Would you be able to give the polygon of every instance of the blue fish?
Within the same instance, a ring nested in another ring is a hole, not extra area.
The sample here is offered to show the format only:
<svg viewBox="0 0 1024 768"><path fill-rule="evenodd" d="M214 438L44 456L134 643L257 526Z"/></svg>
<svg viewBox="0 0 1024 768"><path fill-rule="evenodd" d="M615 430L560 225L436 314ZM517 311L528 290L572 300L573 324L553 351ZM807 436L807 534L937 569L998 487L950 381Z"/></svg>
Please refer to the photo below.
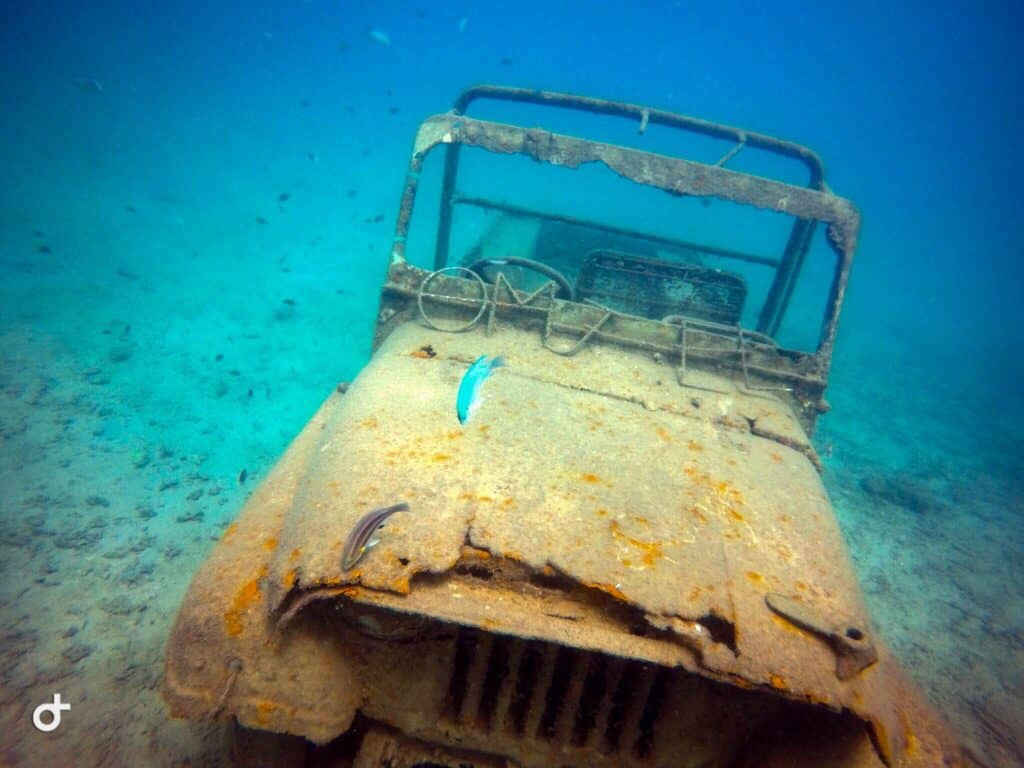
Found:
<svg viewBox="0 0 1024 768"><path fill-rule="evenodd" d="M505 366L504 358L498 357L489 358L485 355L478 358L467 371L462 378L457 395L456 410L460 424L465 424L473 415L479 407L481 400L481 389L484 382L497 368Z"/></svg>

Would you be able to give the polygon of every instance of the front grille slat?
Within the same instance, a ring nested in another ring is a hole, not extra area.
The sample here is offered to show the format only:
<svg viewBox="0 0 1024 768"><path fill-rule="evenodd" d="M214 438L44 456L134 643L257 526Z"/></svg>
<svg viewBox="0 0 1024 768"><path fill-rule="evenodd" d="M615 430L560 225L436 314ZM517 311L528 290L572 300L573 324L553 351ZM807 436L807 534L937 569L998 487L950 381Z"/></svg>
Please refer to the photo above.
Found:
<svg viewBox="0 0 1024 768"><path fill-rule="evenodd" d="M493 641L493 634L479 633L472 637L471 652L471 658L466 681L466 690L458 720L464 722L474 722L479 711L486 680L488 663L490 659Z"/></svg>
<svg viewBox="0 0 1024 768"><path fill-rule="evenodd" d="M607 750L608 744L608 731L615 700L615 694L619 687L623 672L626 666L625 662L618 658L611 657L606 659L605 670L605 688L595 716L593 727L590 731L584 744L586 748Z"/></svg>
<svg viewBox="0 0 1024 768"><path fill-rule="evenodd" d="M516 639L508 642L507 657L507 673L504 677L498 691L492 717L492 721L496 727L504 731L516 731L516 726L511 710L513 697L520 684L521 665L526 646L524 641Z"/></svg>
<svg viewBox="0 0 1024 768"><path fill-rule="evenodd" d="M621 749L630 749L637 743L641 736L641 721L644 715L648 700L656 678L656 670L653 666L644 664L637 671L636 681L632 692L625 701L618 744Z"/></svg>
<svg viewBox="0 0 1024 768"><path fill-rule="evenodd" d="M544 716L548 692L551 685L560 648L554 645L544 645L542 653L541 669L530 697L523 733L530 738L536 737L540 728L541 721Z"/></svg>
<svg viewBox="0 0 1024 768"><path fill-rule="evenodd" d="M568 742L572 737L577 714L579 710L587 674L591 661L591 654L587 652L572 653L571 662L571 669L567 688L559 703L560 709L555 720L554 733L554 738L561 742Z"/></svg>

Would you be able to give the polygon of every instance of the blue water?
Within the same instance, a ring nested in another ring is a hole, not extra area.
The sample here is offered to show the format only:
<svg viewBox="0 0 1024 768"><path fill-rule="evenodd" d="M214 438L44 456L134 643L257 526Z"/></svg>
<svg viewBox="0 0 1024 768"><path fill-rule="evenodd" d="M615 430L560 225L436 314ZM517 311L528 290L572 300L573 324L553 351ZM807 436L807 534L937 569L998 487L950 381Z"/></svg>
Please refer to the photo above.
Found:
<svg viewBox="0 0 1024 768"><path fill-rule="evenodd" d="M101 763L168 764L209 759L209 732L168 720L157 692L164 639L187 582L240 505L327 394L365 365L408 153L420 119L446 110L464 86L489 82L575 92L669 109L805 143L825 158L830 188L859 205L864 223L840 330L828 398L833 406L815 435L835 503L878 627L938 709L955 725L978 764L1014 766L1024 759L1024 600L1023 533L1024 417L1020 186L1024 163L1014 142L1024 129L1024 62L1017 48L1024 14L999 4L852 5L631 3L618 10L591 3L365 3L293 0L279 3L181 3L140 10L132 3L24 3L6 10L0 29L0 169L0 481L1 750L7 764ZM58 690L77 705L62 728L44 739L30 727L32 707ZM596 130L637 140L635 130L598 123ZM529 173L504 180L528 198ZM724 228L721 209L710 208L703 225Z"/></svg>

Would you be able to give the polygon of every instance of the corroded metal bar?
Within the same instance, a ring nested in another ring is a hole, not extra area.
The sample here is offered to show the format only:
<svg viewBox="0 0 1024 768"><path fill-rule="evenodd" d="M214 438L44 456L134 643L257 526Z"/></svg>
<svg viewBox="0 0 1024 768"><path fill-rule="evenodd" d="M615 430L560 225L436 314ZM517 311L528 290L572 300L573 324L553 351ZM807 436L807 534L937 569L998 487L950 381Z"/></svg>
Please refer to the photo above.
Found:
<svg viewBox="0 0 1024 768"><path fill-rule="evenodd" d="M579 712L586 679L591 663L592 653L580 651L572 654L569 682L567 689L562 700L561 707L554 725L555 740L561 744L568 744L572 738L576 718Z"/></svg>
<svg viewBox="0 0 1024 768"><path fill-rule="evenodd" d="M510 721L509 712L513 696L517 687L520 683L520 667L526 647L526 641L517 638L508 640L507 673L502 680L496 698L491 721L497 730L508 731L514 730Z"/></svg>
<svg viewBox="0 0 1024 768"><path fill-rule="evenodd" d="M474 646L469 666L466 683L466 691L459 717L460 722L473 722L479 710L484 689L488 665L490 661L494 636L489 633L475 633L472 637Z"/></svg>
<svg viewBox="0 0 1024 768"><path fill-rule="evenodd" d="M645 130L650 124L657 124L720 139L728 139L801 162L808 170L810 175L808 186L815 189L825 189L825 171L823 162L817 154L807 147L763 134L667 111L629 103L557 92L483 84L466 89L455 101L454 112L463 116L471 102L483 99L509 101L564 108L638 120Z"/></svg>
<svg viewBox="0 0 1024 768"><path fill-rule="evenodd" d="M552 683L559 648L552 644L543 644L541 668L537 676L535 686L532 691L525 721L524 733L527 738L540 738L539 727L545 711L548 691Z"/></svg>
<svg viewBox="0 0 1024 768"><path fill-rule="evenodd" d="M656 678L657 668L651 665L642 665L637 675L638 679L626 705L619 743L620 748L624 750L632 750L641 736L640 725Z"/></svg>

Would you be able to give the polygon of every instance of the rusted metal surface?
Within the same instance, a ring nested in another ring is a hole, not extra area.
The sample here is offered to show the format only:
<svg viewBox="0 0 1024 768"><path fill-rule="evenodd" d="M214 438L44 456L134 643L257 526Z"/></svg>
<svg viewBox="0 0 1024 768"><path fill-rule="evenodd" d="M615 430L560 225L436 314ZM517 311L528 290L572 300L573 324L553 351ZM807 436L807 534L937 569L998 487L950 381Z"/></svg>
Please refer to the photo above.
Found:
<svg viewBox="0 0 1024 768"><path fill-rule="evenodd" d="M813 232L811 222L819 221L828 226L828 241L838 257L817 353L818 365L824 375L829 370L842 300L856 246L860 220L858 211L850 202L823 189L800 187L757 177L720 167L555 133L449 114L430 117L421 125L416 138L392 249L392 263L404 261L408 229L424 157L437 146L477 146L497 153L526 155L538 161L575 169L586 163L600 163L624 178L674 194L712 197L795 216L797 220L761 316L758 330L777 329ZM446 261L447 246L439 243L435 256L439 265ZM457 167L457 159L448 162Z"/></svg>
<svg viewBox="0 0 1024 768"><path fill-rule="evenodd" d="M557 300L543 286L532 294L514 290L499 272L494 286L485 286L477 275L457 266L430 274L403 262L391 265L382 297L381 314L374 345L375 350L399 324L417 319L434 328L460 333L484 325L490 335L498 325L538 329L544 348L561 356L574 355L592 343L610 348L646 351L656 363L673 367L662 374L663 382L709 386L708 382L701 383L702 370L733 376L747 392L773 392L783 397L798 418L797 430L782 430L769 418L749 425L759 435L773 437L803 452L818 467L818 459L805 436L812 432L817 418L828 408L824 400L825 378L817 355L782 351L768 338L742 329L686 318L669 318L661 322L615 312L605 307ZM682 391L676 390L675 397L683 402ZM445 324L439 318L449 316Z"/></svg>
<svg viewBox="0 0 1024 768"><path fill-rule="evenodd" d="M586 350L590 365L524 349L523 332L510 331L488 342L488 352L507 355L511 366L488 383L488 399L466 430L457 426L452 395L459 377L480 347L481 333L448 334L409 325L397 330L343 396L333 394L253 499L193 583L169 645L165 694L177 713L193 717L234 715L250 727L301 734L321 743L345 731L356 712L430 742L456 735L465 746L496 747L525 765L549 766L553 750L586 750L607 737L609 717L630 737L607 765L629 765L646 755L710 754L706 737L687 736L685 722L648 730L663 741L637 747L643 730L623 715L612 718L609 700L582 704L591 672L611 687L617 666L672 670L663 695L705 701L704 713L718 700L751 729L799 703L855 712L870 726L888 765L955 765L938 725L873 634L817 473L802 454L750 433L744 413L773 411L770 399L700 392L701 407L682 413L670 410L640 360L602 358L600 349ZM517 716L494 668L520 655L539 654L537 676L542 680L545 654L559 654L556 647L574 649L571 677L557 684L559 696L594 714L563 722L538 704ZM878 648L879 660L845 680L836 674L836 645L777 615L766 603L767 594L783 594L839 626L854 622ZM379 533L380 543L349 573L341 569L342 547L350 529L365 510L402 499L411 507ZM457 627L477 627L479 644L468 649ZM567 455L555 465L547 453L555 436ZM701 677L727 687L704 700ZM398 661L412 648L423 662L412 669ZM463 680L464 694L451 693L455 678ZM233 662L239 671L226 696ZM650 389L646 406L634 393Z"/></svg>
<svg viewBox="0 0 1024 768"><path fill-rule="evenodd" d="M355 714L361 692L347 660L339 655L323 656L318 626L300 617L286 637L276 634L267 614L270 559L319 439L320 429L337 410L342 395L332 394L253 496L194 579L177 618L168 645L163 693L174 715L196 719L234 716L252 728L302 735L310 739L326 741L348 728Z"/></svg>
<svg viewBox="0 0 1024 768"><path fill-rule="evenodd" d="M561 106L637 118L641 129L659 122L737 141L715 166L452 114L431 118L421 126L406 181L370 362L354 382L332 394L254 495L192 583L168 645L164 694L175 714L195 718L236 718L245 726L326 743L346 732L355 766L437 764L693 768L804 765L862 768L960 765L957 748L872 629L808 438L823 401L834 335L860 223L855 207L828 192L817 156L796 145L646 108L550 93L484 87L463 94L457 112L480 96L557 102ZM737 296L701 317L692 306L656 320L605 307L619 294L589 288L577 302L557 299L553 282L525 293L500 272L492 285L461 267L425 272L405 262L405 242L425 153L447 145L445 200L452 201L459 146L465 144L571 167L594 161L631 180L676 194L713 196L797 216L760 322L770 328L783 313L815 221L825 222L838 261L821 342L816 354L781 351L767 335L716 321L734 316ZM754 144L799 159L811 169L810 189L759 179L723 168L735 153ZM509 364L489 380L482 407L465 427L455 417L455 393L466 368L482 354L503 356ZM408 505L373 534L380 543L344 563L345 544L368 511Z"/></svg>
<svg viewBox="0 0 1024 768"><path fill-rule="evenodd" d="M824 189L825 170L820 157L808 147L766 135L727 125L640 105L567 93L491 85L477 85L464 91L455 101L454 112L463 116L474 101L485 99L522 102L636 119L640 124L642 133L651 124L681 129L715 138L736 141L736 146L716 164L723 167L745 145L796 160L806 166L809 173L808 186L815 189Z"/></svg>

